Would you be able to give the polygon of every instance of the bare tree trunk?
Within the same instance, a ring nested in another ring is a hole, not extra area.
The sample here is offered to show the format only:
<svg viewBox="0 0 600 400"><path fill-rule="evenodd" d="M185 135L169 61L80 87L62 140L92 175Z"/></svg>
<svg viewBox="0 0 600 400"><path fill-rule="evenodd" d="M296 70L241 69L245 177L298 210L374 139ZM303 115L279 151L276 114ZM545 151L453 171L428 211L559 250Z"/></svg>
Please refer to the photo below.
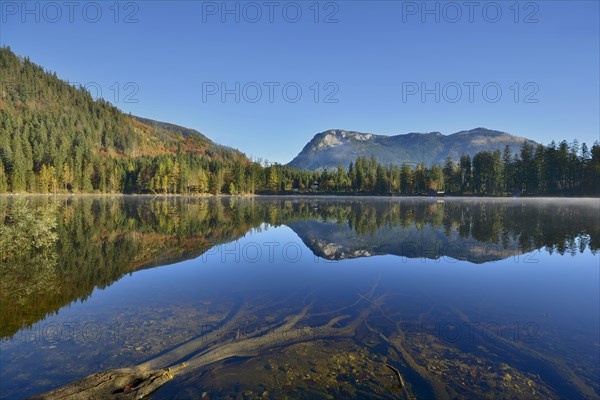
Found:
<svg viewBox="0 0 600 400"><path fill-rule="evenodd" d="M278 327L276 325L255 331L249 338L227 343L216 343L219 333L213 332L185 343L169 352L136 366L96 373L74 382L31 398L48 400L63 399L73 400L86 399L140 399L153 392L177 375L190 373L214 363L233 357L248 357L255 356L266 350L304 342L333 338L352 337L371 312L379 306L381 299L373 300L366 299L368 304L359 314L342 328L334 327L339 323L350 318L350 315L336 316L323 325L314 327L305 326L297 327L298 323L306 317L311 306L307 306L298 314L288 318L284 324ZM234 326L240 315L239 311L225 323L224 327L230 329ZM175 363L193 354L189 360L173 365Z"/></svg>

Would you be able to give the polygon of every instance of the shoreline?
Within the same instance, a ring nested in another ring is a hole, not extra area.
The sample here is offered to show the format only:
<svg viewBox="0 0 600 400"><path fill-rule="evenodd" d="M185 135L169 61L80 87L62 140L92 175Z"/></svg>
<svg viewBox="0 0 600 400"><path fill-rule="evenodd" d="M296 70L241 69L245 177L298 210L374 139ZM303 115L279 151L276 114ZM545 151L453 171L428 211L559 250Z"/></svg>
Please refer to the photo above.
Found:
<svg viewBox="0 0 600 400"><path fill-rule="evenodd" d="M257 198L261 199L276 198L315 198L358 199L367 199L371 200L378 199L427 199L440 201L451 200L485 199L492 200L600 200L600 196L522 196L518 197L514 196L450 195L439 196L417 195L388 195L366 194L348 194L314 193L272 194L236 194L238 195L224 194L217 195L209 194L136 194L114 193L59 193L55 194L33 193L0 193L0 198L52 197L61 198L88 197L112 197L135 198L191 198L206 199L229 198L252 199Z"/></svg>

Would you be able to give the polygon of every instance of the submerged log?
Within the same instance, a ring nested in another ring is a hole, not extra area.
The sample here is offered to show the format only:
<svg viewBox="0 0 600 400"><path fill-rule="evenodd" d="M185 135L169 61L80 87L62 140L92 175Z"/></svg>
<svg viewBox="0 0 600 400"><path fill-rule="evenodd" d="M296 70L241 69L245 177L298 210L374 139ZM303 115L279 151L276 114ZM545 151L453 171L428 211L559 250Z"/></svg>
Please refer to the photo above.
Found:
<svg viewBox="0 0 600 400"><path fill-rule="evenodd" d="M31 399L64 399L68 400L99 399L140 399L147 396L173 378L176 373L184 368L186 364L182 364L178 367L153 370L149 370L136 367L119 369L101 372L93 374L72 383L43 394L31 397Z"/></svg>
<svg viewBox="0 0 600 400"><path fill-rule="evenodd" d="M140 399L147 396L178 375L187 374L214 363L233 357L248 357L255 356L267 350L304 342L331 338L352 337L360 325L379 304L379 299L374 301L369 300L369 305L358 313L354 319L342 327L334 327L342 321L349 319L350 315L336 316L323 325L315 327L306 326L297 327L298 323L308 315L310 306L306 306L299 314L289 317L283 325L269 329L258 330L254 336L234 342L213 344L206 348L206 341L193 340L183 344L170 352L155 358L154 360L168 361L188 359L176 365L167 365L162 368L155 368L157 363L152 360L130 368L118 369L96 373L74 382L31 398L38 400L51 400L66 399L70 400L89 399Z"/></svg>

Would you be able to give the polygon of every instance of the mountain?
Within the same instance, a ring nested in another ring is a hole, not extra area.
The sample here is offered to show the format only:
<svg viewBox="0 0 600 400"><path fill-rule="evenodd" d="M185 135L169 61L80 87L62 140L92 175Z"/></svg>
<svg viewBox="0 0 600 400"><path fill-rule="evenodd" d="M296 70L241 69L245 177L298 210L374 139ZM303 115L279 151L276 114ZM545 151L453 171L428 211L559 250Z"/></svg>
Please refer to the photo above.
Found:
<svg viewBox="0 0 600 400"><path fill-rule="evenodd" d="M209 186L190 181L202 175L201 170L212 173L219 170L220 177L215 185L219 191L227 182L221 182L227 165L251 162L246 156L237 150L217 144L198 131L167 123L125 114L116 107L102 99L94 100L87 90L73 86L25 58L17 56L7 47L0 49L0 192L54 192L61 190L75 192L150 192L188 192L190 187Z"/></svg>
<svg viewBox="0 0 600 400"><path fill-rule="evenodd" d="M454 161L458 161L461 155L466 154L472 156L478 152L489 150L503 150L507 144L514 153L519 151L524 142L536 145L534 141L502 132L481 128L477 128L467 131L463 131L448 135L443 135L439 132L425 133L410 133L401 135L389 136L341 130L330 130L317 134L288 165L297 168L315 170L321 168L334 167L341 163L347 166L359 156L374 157L381 163L400 165L404 163L415 165L422 162L429 166L436 164L443 164L447 157L451 157Z"/></svg>

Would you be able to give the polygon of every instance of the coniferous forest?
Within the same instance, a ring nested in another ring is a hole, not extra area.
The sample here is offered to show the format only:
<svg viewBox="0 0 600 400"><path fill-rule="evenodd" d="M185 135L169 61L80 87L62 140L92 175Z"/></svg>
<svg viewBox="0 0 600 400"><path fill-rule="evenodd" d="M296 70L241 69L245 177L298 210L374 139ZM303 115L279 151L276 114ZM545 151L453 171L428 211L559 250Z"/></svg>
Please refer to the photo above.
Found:
<svg viewBox="0 0 600 400"><path fill-rule="evenodd" d="M375 157L359 157L346 168L341 164L336 168L308 171L282 165L250 160L238 150L216 144L196 131L125 114L105 100L94 100L88 91L70 85L26 58L19 57L8 48L0 48L0 193L118 193L163 194L281 194L291 193L390 194L410 195L439 193L462 195L588 196L600 194L600 145L597 141L591 147L576 140L535 146L525 143L519 152L514 154L508 149L462 156L458 162L448 158L444 165L385 165L378 163Z"/></svg>

